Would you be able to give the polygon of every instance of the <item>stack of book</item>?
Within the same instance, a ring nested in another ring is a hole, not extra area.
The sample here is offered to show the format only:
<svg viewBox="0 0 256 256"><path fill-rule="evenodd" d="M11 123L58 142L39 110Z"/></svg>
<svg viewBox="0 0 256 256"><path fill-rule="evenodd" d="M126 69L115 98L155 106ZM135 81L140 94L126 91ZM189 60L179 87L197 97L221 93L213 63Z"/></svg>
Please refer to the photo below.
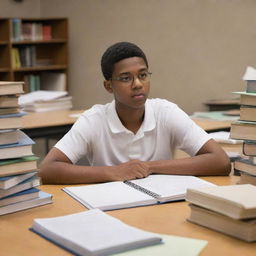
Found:
<svg viewBox="0 0 256 256"><path fill-rule="evenodd" d="M239 183L243 184L248 183L256 185L256 69L248 66L246 72L243 78L247 83L246 91L242 92L235 92L240 95L240 119L232 124L231 125L230 137L233 139L243 140L243 156L234 162L234 172L240 175L240 179Z"/></svg>
<svg viewBox="0 0 256 256"><path fill-rule="evenodd" d="M239 185L217 186L187 189L186 200L190 203L191 213L187 221L189 221L203 226L243 240L249 242L256 241L256 198L252 195L256 195L256 186L249 184L237 184Z"/></svg>
<svg viewBox="0 0 256 256"><path fill-rule="evenodd" d="M51 202L51 195L43 192L36 188L41 183L37 175L37 157L33 155L32 148L34 141L21 131L22 125L22 116L25 114L19 110L18 97L23 91L24 82L0 82L0 162L0 215L9 213L33 207Z"/></svg>

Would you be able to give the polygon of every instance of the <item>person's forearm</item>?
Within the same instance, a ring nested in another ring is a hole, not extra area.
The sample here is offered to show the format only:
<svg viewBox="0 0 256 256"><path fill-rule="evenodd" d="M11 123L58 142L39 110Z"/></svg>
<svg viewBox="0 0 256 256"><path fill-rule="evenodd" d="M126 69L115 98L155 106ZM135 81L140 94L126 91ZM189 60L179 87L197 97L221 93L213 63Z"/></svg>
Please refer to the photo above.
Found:
<svg viewBox="0 0 256 256"><path fill-rule="evenodd" d="M55 161L41 167L39 174L41 176L43 184L70 184L89 183L93 183L110 181L112 179L108 174L112 173L107 170L112 167L106 166L101 166L95 167L74 165L70 163L60 162Z"/></svg>
<svg viewBox="0 0 256 256"><path fill-rule="evenodd" d="M147 162L152 173L168 174L187 175L205 176L210 175L229 175L231 168L230 162L228 158L224 156L216 157L216 155L209 153L204 154L192 157L182 159L166 160Z"/></svg>

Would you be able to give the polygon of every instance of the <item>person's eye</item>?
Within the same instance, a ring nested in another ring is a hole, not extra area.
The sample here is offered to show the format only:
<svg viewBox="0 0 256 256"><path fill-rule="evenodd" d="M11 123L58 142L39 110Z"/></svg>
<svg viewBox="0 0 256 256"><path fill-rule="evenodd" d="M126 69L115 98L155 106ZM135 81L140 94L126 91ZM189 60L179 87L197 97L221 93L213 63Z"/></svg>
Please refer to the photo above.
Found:
<svg viewBox="0 0 256 256"><path fill-rule="evenodd" d="M122 82L127 82L131 81L131 77L129 76L123 76L119 77L119 80Z"/></svg>
<svg viewBox="0 0 256 256"><path fill-rule="evenodd" d="M139 79L143 79L147 78L148 74L149 73L143 72L145 73L140 73L139 75Z"/></svg>

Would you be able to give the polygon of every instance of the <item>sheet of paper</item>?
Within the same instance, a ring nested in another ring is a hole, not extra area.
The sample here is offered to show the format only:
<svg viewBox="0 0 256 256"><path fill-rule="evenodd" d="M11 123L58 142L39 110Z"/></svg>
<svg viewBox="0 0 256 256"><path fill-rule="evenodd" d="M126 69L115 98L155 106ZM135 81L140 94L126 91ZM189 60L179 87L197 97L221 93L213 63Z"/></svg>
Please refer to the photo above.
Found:
<svg viewBox="0 0 256 256"><path fill-rule="evenodd" d="M201 252L206 246L208 242L204 240L201 240L188 238L176 236L164 235L161 234L164 243L162 244L146 247L138 249L116 254L113 255L118 256L184 256L182 255L196 256L200 254Z"/></svg>
<svg viewBox="0 0 256 256"><path fill-rule="evenodd" d="M243 80L256 80L256 69L252 67L248 66L245 73L243 77Z"/></svg>

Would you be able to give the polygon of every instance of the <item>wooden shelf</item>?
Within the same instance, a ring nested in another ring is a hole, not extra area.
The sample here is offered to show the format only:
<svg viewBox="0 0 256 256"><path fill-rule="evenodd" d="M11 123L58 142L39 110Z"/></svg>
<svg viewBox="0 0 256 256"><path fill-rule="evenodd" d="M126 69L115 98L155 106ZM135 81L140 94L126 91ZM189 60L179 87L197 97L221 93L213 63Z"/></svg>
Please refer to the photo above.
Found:
<svg viewBox="0 0 256 256"><path fill-rule="evenodd" d="M16 81L25 80L25 92L28 92L35 89L33 88L44 90L45 80L48 83L50 77L52 78L61 80L63 87L68 92L68 18L0 18L0 80L9 81ZM29 86L31 82L36 83L42 87ZM54 85L52 86L48 84L46 89L54 88Z"/></svg>

